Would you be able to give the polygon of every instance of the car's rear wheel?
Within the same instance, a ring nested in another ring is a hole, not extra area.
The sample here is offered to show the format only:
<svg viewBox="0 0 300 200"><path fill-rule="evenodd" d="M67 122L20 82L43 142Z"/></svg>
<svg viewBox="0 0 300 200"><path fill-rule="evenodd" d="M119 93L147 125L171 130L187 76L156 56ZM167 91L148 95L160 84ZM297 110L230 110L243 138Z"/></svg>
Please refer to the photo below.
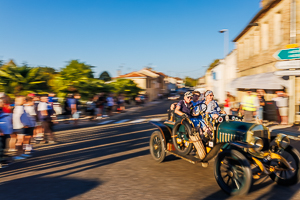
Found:
<svg viewBox="0 0 300 200"><path fill-rule="evenodd" d="M282 157L286 159L286 160L294 169L294 171L288 170L286 166L281 163L277 161L272 161L271 163L275 168L279 168L283 170L281 170L275 171L274 173L270 174L270 178L275 182L280 185L287 186L293 185L298 183L300 179L300 167L299 169L300 163L300 155L298 151L294 148L292 146L288 146L285 150L282 150L278 152Z"/></svg>
<svg viewBox="0 0 300 200"><path fill-rule="evenodd" d="M252 184L252 171L249 162L243 154L236 150L224 150L223 152L219 153L215 161L214 175L218 184L224 192L230 195L242 195L247 194Z"/></svg>
<svg viewBox="0 0 300 200"><path fill-rule="evenodd" d="M159 162L163 162L164 158L165 160L166 155L164 143L162 135L159 131L155 131L151 134L150 141L150 152L155 161Z"/></svg>

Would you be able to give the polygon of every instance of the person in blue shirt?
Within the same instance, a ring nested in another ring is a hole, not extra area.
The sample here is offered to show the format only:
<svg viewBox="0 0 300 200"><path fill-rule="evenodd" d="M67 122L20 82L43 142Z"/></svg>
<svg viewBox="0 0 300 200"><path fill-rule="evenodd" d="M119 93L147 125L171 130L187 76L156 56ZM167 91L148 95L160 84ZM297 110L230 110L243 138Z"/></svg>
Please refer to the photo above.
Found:
<svg viewBox="0 0 300 200"><path fill-rule="evenodd" d="M193 106L193 111L194 115L190 119L193 123L195 127L199 127L203 129L206 125L201 115L200 116L201 106L201 101L199 101L199 97L200 99L201 93L198 91L194 91L193 94L193 98L192 102Z"/></svg>
<svg viewBox="0 0 300 200"><path fill-rule="evenodd" d="M4 105L3 101L3 97L1 97L0 100L0 168L3 168L7 166L7 160L4 159L4 150L6 147L7 141L10 137L10 136L13 132L12 118L12 114L10 113L4 113L2 109Z"/></svg>

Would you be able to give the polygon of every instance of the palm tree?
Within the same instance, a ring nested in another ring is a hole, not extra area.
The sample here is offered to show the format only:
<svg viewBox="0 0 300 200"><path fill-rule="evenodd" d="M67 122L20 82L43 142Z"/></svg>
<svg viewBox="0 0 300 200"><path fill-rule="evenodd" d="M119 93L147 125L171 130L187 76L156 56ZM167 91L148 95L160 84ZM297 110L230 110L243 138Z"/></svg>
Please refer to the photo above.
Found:
<svg viewBox="0 0 300 200"><path fill-rule="evenodd" d="M26 66L26 65L19 67L11 65L7 66L5 66L5 65L1 67L0 72L0 90L4 91L5 93L12 94L16 94L23 95L29 93L41 92L47 88L47 84L46 82L49 78L46 73L42 73L42 68L40 67L36 67L34 68Z"/></svg>

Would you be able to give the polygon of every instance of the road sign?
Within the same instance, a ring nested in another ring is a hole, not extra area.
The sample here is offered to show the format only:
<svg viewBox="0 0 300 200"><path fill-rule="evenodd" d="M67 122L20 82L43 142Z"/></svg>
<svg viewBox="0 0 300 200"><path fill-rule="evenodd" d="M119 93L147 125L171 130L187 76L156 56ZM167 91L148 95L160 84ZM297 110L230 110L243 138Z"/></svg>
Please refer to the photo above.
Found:
<svg viewBox="0 0 300 200"><path fill-rule="evenodd" d="M281 60L298 59L300 58L300 48L292 48L290 49L283 49L278 51L273 55L276 59Z"/></svg>
<svg viewBox="0 0 300 200"><path fill-rule="evenodd" d="M286 45L286 48L295 48L299 47L299 44L295 43L297 44L290 44Z"/></svg>
<svg viewBox="0 0 300 200"><path fill-rule="evenodd" d="M300 68L300 60L287 60L289 61L284 61L276 62L275 67L278 69L288 69L295 68L293 69Z"/></svg>
<svg viewBox="0 0 300 200"><path fill-rule="evenodd" d="M274 72L275 75L280 76L300 76L300 70L284 70L282 71L278 71Z"/></svg>

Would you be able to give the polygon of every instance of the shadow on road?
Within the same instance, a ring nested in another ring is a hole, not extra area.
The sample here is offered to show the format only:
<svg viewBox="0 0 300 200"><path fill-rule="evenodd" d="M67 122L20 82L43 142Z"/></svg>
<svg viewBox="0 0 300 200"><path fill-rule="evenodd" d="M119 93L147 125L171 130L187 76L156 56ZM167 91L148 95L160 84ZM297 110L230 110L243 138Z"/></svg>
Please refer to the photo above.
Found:
<svg viewBox="0 0 300 200"><path fill-rule="evenodd" d="M82 194L92 189L101 184L101 183L97 181L76 179L65 178L57 177L59 178L53 177L54 178L33 176L34 177L28 177L15 180L0 184L0 189L1 199L6 200L11 199L15 199L17 200L22 199L26 200L28 199L33 200L37 200L44 199L42 200L63 199L68 199Z"/></svg>
<svg viewBox="0 0 300 200"><path fill-rule="evenodd" d="M72 133L68 136L72 142L48 149L40 149L33 158L14 164L5 169L1 169L0 178L0 189L1 199L67 199L84 193L100 184L101 177L95 177L96 180L76 179L69 178L70 175L102 166L107 165L136 157L148 154L149 138L151 131L148 130L150 125L145 127L145 131L140 131L137 126L128 126L121 129L117 126L110 128L109 133L99 131L77 133L73 136L77 139L72 139ZM61 134L60 138L67 137Z"/></svg>

